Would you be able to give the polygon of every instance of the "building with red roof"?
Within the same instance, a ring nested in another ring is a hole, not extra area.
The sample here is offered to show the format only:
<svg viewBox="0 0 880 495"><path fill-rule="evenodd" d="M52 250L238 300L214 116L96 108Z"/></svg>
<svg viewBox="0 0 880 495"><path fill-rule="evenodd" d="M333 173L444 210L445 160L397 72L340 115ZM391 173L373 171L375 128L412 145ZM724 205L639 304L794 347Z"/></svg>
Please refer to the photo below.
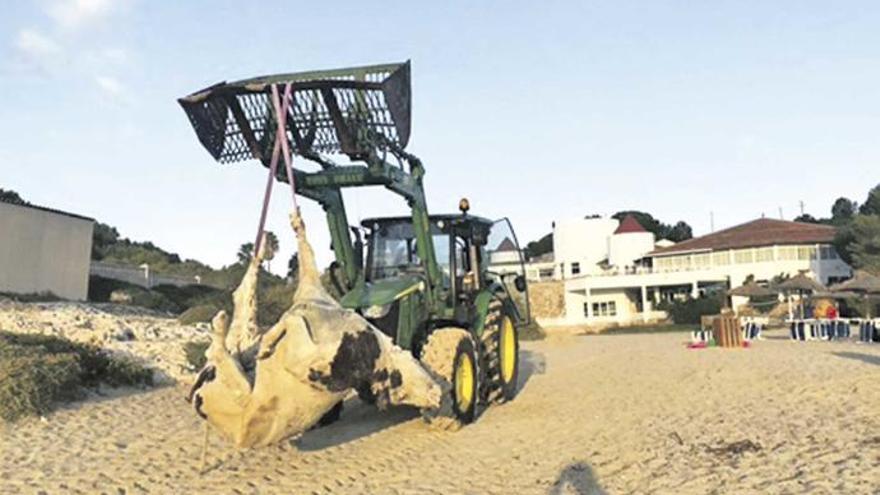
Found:
<svg viewBox="0 0 880 495"><path fill-rule="evenodd" d="M699 296L711 291L721 291L742 285L749 276L760 284L766 284L776 276L786 274L793 276L803 271L822 284L828 285L851 277L851 269L837 254L832 244L836 231L834 226L762 218L681 242L657 241L632 217L628 216L615 226L607 241L609 257L594 270L564 277L566 316L558 323L600 325L633 323L666 318L665 312L655 310L660 301Z"/></svg>

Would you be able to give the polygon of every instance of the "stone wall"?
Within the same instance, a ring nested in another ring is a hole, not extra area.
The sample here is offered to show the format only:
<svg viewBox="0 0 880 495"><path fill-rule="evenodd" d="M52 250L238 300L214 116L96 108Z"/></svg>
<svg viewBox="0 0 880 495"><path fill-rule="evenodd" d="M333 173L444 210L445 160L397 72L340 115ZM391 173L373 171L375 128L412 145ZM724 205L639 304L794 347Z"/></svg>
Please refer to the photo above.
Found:
<svg viewBox="0 0 880 495"><path fill-rule="evenodd" d="M565 311L564 298L564 283L561 281L547 281L545 282L529 282L528 286L530 310L533 318L558 318L564 316Z"/></svg>

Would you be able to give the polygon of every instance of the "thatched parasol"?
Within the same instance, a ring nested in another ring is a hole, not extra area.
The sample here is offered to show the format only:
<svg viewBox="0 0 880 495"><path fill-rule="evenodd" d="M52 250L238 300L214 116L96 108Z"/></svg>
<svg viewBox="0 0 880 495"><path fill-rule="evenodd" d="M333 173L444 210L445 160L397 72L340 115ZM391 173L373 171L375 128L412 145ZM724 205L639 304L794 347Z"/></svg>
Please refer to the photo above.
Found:
<svg viewBox="0 0 880 495"><path fill-rule="evenodd" d="M814 293L828 291L825 286L808 276L804 271L800 271L797 275L777 285L776 288L782 292L789 294L793 292L797 293L799 297L799 307L801 319L805 314L804 306L803 295L807 293ZM789 295L788 299L789 309L789 315L792 316L791 299Z"/></svg>
<svg viewBox="0 0 880 495"><path fill-rule="evenodd" d="M801 272L797 275L775 286L780 290L785 292L790 291L808 292L813 293L825 291L827 290L825 286Z"/></svg>
<svg viewBox="0 0 880 495"><path fill-rule="evenodd" d="M874 294L880 294L880 277L871 274L862 270L857 270L852 278L839 284L834 285L829 289L835 292L852 293L856 293L863 296L866 306L866 315L870 318L870 306L868 303L868 296Z"/></svg>
<svg viewBox="0 0 880 495"><path fill-rule="evenodd" d="M759 285L753 282L747 282L746 284L728 291L728 295L735 296L752 298L753 297L767 297L776 295L776 292L772 290Z"/></svg>
<svg viewBox="0 0 880 495"><path fill-rule="evenodd" d="M829 288L833 291L841 291L856 292L862 294L875 294L880 293L880 277L871 274L862 270L857 270L852 278Z"/></svg>

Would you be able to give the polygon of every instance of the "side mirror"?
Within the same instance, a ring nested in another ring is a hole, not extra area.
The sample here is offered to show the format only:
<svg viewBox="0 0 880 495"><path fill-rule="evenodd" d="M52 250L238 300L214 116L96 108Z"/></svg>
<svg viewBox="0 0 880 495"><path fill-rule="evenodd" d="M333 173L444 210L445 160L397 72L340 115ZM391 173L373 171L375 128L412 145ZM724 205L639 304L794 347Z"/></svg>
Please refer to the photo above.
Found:
<svg viewBox="0 0 880 495"><path fill-rule="evenodd" d="M520 292L525 292L527 287L526 286L526 282L525 278L521 275L518 275L514 280L514 284L516 289Z"/></svg>

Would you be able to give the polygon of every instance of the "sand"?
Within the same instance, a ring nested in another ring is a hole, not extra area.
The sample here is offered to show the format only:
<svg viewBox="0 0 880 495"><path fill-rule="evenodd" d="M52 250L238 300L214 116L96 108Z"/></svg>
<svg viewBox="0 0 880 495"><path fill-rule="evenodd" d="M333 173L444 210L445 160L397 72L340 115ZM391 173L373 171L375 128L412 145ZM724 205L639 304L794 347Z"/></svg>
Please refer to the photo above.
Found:
<svg viewBox="0 0 880 495"><path fill-rule="evenodd" d="M423 424L414 411L403 408L381 413L350 398L340 421L278 446L235 453L213 435L208 473L198 474L203 424L183 400L184 391L177 386L81 402L54 413L44 420L30 419L4 429L0 438L0 493L259 493L695 493L877 493L880 487L880 346L821 342L799 343L787 341L780 332L774 332L749 350L685 350L683 334L560 337L522 344L521 393L513 402L488 409L476 423L455 432L438 431Z"/></svg>

